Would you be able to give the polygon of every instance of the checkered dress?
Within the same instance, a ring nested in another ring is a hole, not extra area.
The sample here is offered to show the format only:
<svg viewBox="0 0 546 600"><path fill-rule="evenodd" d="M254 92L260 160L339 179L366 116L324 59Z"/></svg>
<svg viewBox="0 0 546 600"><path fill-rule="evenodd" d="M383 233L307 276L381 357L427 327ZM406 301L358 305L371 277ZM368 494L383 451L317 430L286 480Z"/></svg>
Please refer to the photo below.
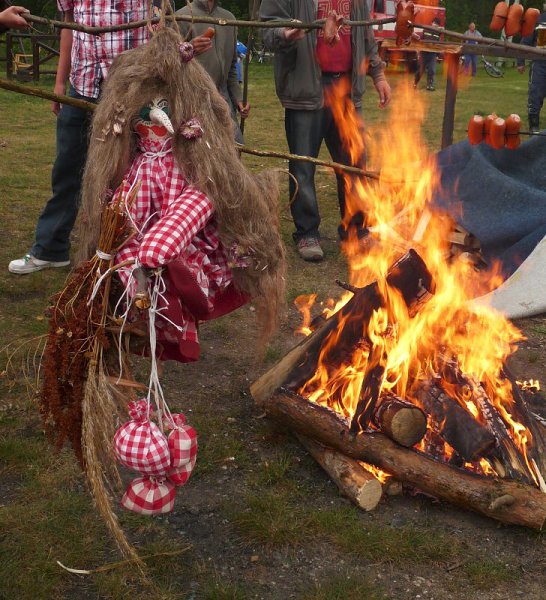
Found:
<svg viewBox="0 0 546 600"><path fill-rule="evenodd" d="M92 35L76 31L72 31L71 69L70 82L78 93L88 98L98 98L101 84L114 58L122 52L140 46L148 41L150 34L147 26L135 29ZM74 22L88 26L98 26L102 27L122 24L132 21L148 19L150 8L150 0L57 0L59 10L63 12L74 11Z"/></svg>
<svg viewBox="0 0 546 600"><path fill-rule="evenodd" d="M233 279L225 250L220 242L212 204L207 196L187 183L172 154L169 137L161 127L137 124L136 128L139 133L139 151L126 177L123 188L125 198L136 183L140 181L140 188L135 200L129 210L131 220L138 233L121 249L116 258L117 263L136 258L141 266L151 268L163 267L175 260L181 260L212 312L217 294L228 287ZM167 290L164 296L168 305L165 312L169 319L175 322L179 329L175 328L165 319L157 317L158 342L181 347L185 344L198 344L197 320L171 285L168 271L164 270L162 275L166 281ZM130 296L134 293L134 281L130 277L130 271L121 269L119 274L125 286L129 286Z"/></svg>

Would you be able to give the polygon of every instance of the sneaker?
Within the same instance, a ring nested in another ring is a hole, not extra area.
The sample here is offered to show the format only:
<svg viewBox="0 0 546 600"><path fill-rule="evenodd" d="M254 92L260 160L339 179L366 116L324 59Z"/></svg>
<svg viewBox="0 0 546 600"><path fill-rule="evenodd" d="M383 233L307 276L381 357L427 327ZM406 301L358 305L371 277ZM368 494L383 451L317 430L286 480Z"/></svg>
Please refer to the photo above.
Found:
<svg viewBox="0 0 546 600"><path fill-rule="evenodd" d="M11 261L9 264L8 268L11 273L20 274L28 274L48 268L53 267L55 268L68 266L70 264L70 260L62 261L50 261L38 259L30 254L26 254L23 258Z"/></svg>
<svg viewBox="0 0 546 600"><path fill-rule="evenodd" d="M297 243L297 249L300 256L303 260L310 262L319 262L323 260L324 255L318 239L314 237L301 238Z"/></svg>
<svg viewBox="0 0 546 600"><path fill-rule="evenodd" d="M429 91L435 91L435 87L432 85L427 85L426 90Z"/></svg>

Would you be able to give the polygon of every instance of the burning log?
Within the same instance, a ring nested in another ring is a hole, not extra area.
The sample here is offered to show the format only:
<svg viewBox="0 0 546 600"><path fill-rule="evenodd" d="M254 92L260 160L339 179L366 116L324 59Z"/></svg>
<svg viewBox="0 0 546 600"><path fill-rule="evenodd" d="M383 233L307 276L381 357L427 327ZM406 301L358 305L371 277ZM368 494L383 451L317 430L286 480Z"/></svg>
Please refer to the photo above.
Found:
<svg viewBox="0 0 546 600"><path fill-rule="evenodd" d="M341 492L359 507L366 511L372 511L382 498L382 486L378 479L358 462L303 435L297 435L298 439L316 461L326 472L338 487Z"/></svg>
<svg viewBox="0 0 546 600"><path fill-rule="evenodd" d="M328 364L337 365L342 357L354 349L364 336L367 323L374 311L385 305L385 300L380 291L378 283L374 282L366 287L357 289L350 301L324 323L322 327L314 331L297 346L290 351L280 362L253 384L255 398L267 397L287 381L290 389L296 390L314 374L320 352L325 341L331 333L337 330L339 337L336 344L335 356L328 357ZM434 292L432 277L423 261L415 251L411 250L392 266L387 275L387 284L400 292L411 314L416 311Z"/></svg>
<svg viewBox="0 0 546 600"><path fill-rule="evenodd" d="M387 436L401 445L407 447L412 447L422 439L426 433L427 419L423 411L414 405L394 396L387 396L381 403L375 411L373 418L374 424Z"/></svg>
<svg viewBox="0 0 546 600"><path fill-rule="evenodd" d="M293 430L337 450L347 456L373 465L392 474L399 480L421 490L426 493L506 523L526 526L538 530L544 527L546 519L546 495L534 487L520 482L478 476L469 472L438 462L413 450L401 447L380 433L352 435L347 426L337 415L328 409L309 402L301 397L286 390L279 390L274 394L268 396L259 393L253 397L268 414ZM499 500L504 496L511 496L515 499L509 506ZM256 388L252 386L253 395Z"/></svg>
<svg viewBox="0 0 546 600"><path fill-rule="evenodd" d="M462 396L468 395L479 409L488 431L494 436L496 443L495 453L502 462L494 461L494 469L499 475L521 480L527 483L533 482L534 478L524 458L510 435L507 425L493 404L481 383L473 378L463 374L455 360L446 360L444 367L444 376L453 384L457 385L463 391Z"/></svg>
<svg viewBox="0 0 546 600"><path fill-rule="evenodd" d="M450 397L437 385L431 383L425 386L418 395L421 403L431 418L433 429L444 440L466 461L472 462L487 454L495 445L495 437L455 400Z"/></svg>
<svg viewBox="0 0 546 600"><path fill-rule="evenodd" d="M517 415L517 420L525 426L532 435L532 445L530 449L530 455L535 462L537 471L541 478L540 484L544 492L546 492L546 484L544 480L546 479L546 441L544 435L543 424L530 414L523 396L523 392L508 368L504 367L503 372L504 376L510 381L512 389L512 395Z"/></svg>

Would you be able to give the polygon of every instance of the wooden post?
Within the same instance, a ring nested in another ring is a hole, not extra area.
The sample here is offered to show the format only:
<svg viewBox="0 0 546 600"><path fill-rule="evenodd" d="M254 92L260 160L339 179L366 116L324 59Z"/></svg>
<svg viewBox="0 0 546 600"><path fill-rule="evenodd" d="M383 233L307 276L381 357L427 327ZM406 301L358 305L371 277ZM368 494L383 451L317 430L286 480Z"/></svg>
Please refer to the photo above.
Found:
<svg viewBox="0 0 546 600"><path fill-rule="evenodd" d="M458 81L460 54L446 54L445 58L447 65L447 80L442 131L441 149L445 148L453 143L453 137L456 99L457 95Z"/></svg>
<svg viewBox="0 0 546 600"><path fill-rule="evenodd" d="M40 65L39 46L36 39L31 37L32 47L32 54L33 58L32 73L33 81L38 83L40 75Z"/></svg>
<svg viewBox="0 0 546 600"><path fill-rule="evenodd" d="M13 79L13 39L12 34L8 32L6 35L6 74L8 79Z"/></svg>

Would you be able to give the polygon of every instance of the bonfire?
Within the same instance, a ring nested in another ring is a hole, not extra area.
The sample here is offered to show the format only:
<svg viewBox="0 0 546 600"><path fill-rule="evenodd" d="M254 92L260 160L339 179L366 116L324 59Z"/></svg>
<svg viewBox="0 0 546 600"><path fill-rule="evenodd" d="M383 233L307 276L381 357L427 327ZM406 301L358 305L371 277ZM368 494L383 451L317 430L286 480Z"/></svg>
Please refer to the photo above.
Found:
<svg viewBox="0 0 546 600"><path fill-rule="evenodd" d="M267 412L290 426L343 490L366 509L374 507L382 494L377 482L394 478L411 487L504 521L541 529L546 519L546 448L542 426L528 410L524 396L530 388L538 389L538 382L521 387L507 369L506 362L524 336L503 314L471 300L497 287L502 280L499 265L485 265L476 239L457 224L452 217L432 205L433 192L439 185L439 172L419 136L426 108L410 90L399 91L389 125L365 141L353 133L359 130L358 117L346 102L346 90L340 89L328 99L350 150L357 157L366 149L380 175L377 182L348 177L347 224L358 211L366 214L370 233L364 246L355 234L343 247L349 263L349 282L341 285L348 291L333 309L312 320L314 297L297 299L306 317L301 329L308 337L251 387L254 396Z"/></svg>

